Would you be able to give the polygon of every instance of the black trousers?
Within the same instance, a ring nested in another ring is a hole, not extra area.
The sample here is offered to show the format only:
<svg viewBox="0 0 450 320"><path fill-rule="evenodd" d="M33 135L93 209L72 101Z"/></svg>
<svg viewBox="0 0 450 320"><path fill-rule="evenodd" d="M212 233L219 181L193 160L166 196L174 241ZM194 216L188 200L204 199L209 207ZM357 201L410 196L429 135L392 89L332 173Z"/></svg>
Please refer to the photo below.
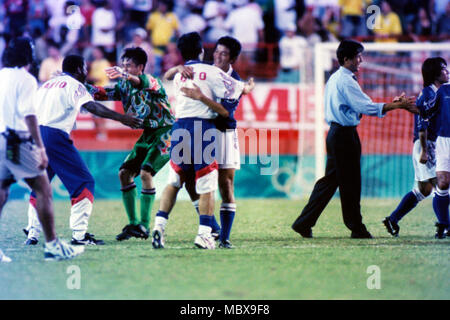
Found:
<svg viewBox="0 0 450 320"><path fill-rule="evenodd" d="M366 229L362 221L360 206L361 190L361 144L357 131L355 127L342 126L336 123L332 123L326 139L327 157L325 176L316 182L308 202L292 226L294 230L308 229L314 226L319 217L339 187L344 224L354 232L364 232Z"/></svg>

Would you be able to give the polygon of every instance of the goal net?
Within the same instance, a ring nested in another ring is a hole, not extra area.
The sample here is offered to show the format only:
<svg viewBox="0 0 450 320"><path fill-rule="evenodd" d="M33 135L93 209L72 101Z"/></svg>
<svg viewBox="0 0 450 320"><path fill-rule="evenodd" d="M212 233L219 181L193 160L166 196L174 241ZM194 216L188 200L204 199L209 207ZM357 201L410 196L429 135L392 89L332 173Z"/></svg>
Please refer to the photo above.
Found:
<svg viewBox="0 0 450 320"><path fill-rule="evenodd" d="M362 197L400 197L410 190L414 185L414 173L411 158L413 143L413 128L414 122L413 115L403 110L395 110L390 112L382 119L370 116L363 116L358 129L362 145ZM363 61L357 76L362 90L376 102L389 102L404 91L407 96L418 96L423 88L422 83L421 66L424 60L429 57L440 56L450 62L450 43L363 43L365 50L363 54ZM314 134L314 163L316 180L323 176L325 169L326 154L325 139L328 127L324 120L324 101L323 96L326 80L339 67L336 57L336 50L339 43L318 43L314 49L314 58L313 65L315 117ZM311 132L299 125L299 140L297 173L300 181L304 166L301 160L309 157L305 149L299 147L306 144L301 140L311 136Z"/></svg>

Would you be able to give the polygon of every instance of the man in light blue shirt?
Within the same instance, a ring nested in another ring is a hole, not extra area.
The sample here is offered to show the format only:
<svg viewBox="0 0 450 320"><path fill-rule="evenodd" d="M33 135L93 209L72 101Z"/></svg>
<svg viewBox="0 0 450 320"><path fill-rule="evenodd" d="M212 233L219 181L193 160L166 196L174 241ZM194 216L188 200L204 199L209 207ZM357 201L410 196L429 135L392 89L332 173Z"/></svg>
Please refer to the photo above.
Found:
<svg viewBox="0 0 450 320"><path fill-rule="evenodd" d="M362 222L360 206L361 188L361 145L356 128L362 115L377 116L381 118L389 111L396 109L404 109L414 113L418 113L414 98L406 98L404 94L390 103L374 103L361 89L354 74L362 62L362 53L364 49L361 43L351 40L343 40L336 51L340 67L329 79L325 88L325 120L331 126L326 139L327 159L325 176L317 181L307 204L300 215L292 225L293 230L299 233L303 237L312 238L312 228L334 194L339 187L341 204L344 223L351 232L351 238L373 238Z"/></svg>

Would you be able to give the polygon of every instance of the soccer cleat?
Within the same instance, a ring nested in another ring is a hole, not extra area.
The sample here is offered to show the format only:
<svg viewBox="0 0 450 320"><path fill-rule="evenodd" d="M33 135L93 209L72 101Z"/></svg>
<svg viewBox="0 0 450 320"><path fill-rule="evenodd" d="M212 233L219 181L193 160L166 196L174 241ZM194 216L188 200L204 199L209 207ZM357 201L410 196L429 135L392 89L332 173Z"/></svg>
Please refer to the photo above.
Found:
<svg viewBox="0 0 450 320"><path fill-rule="evenodd" d="M103 245L105 244L103 240L99 240L95 239L93 234L87 233L85 233L85 235L83 239L79 240L72 238L71 244L74 245Z"/></svg>
<svg viewBox="0 0 450 320"><path fill-rule="evenodd" d="M2 250L0 248L0 263L8 263L12 261L12 259L5 255L4 254Z"/></svg>
<svg viewBox="0 0 450 320"><path fill-rule="evenodd" d="M389 217L386 217L382 222L386 228L387 232L391 234L392 236L397 237L398 237L400 228L398 224L394 222L391 221Z"/></svg>
<svg viewBox="0 0 450 320"><path fill-rule="evenodd" d="M118 241L127 240L132 237L133 237L132 230L134 227L134 225L130 224L128 224L123 228L121 233L116 236L116 240Z"/></svg>
<svg viewBox="0 0 450 320"><path fill-rule="evenodd" d="M34 237L30 237L32 238L27 238L27 240L23 243L26 245L37 245L38 243L38 239Z"/></svg>
<svg viewBox="0 0 450 320"><path fill-rule="evenodd" d="M131 231L132 235L137 238L141 238L145 240L148 239L149 235L149 231L141 224L137 224L139 225L133 226L134 227Z"/></svg>
<svg viewBox="0 0 450 320"><path fill-rule="evenodd" d="M437 239L444 239L446 237L445 230L448 226L440 223L436 223L435 226L437 227L435 237Z"/></svg>
<svg viewBox="0 0 450 320"><path fill-rule="evenodd" d="M55 243L51 244L46 243L44 246L44 259L47 261L57 261L62 260L71 259L79 255L84 252L84 246L76 246L70 245L63 241L58 239L56 239Z"/></svg>
<svg viewBox="0 0 450 320"><path fill-rule="evenodd" d="M219 244L219 248L229 249L233 249L234 247L229 240L224 240L226 241L220 241Z"/></svg>
<svg viewBox="0 0 450 320"><path fill-rule="evenodd" d="M163 249L165 244L164 230L162 226L160 225L155 225L152 235L152 245L154 249Z"/></svg>
<svg viewBox="0 0 450 320"><path fill-rule="evenodd" d="M22 229L22 230L27 237L29 233L29 229L25 228Z"/></svg>
<svg viewBox="0 0 450 320"><path fill-rule="evenodd" d="M220 235L221 229L217 229L219 230L215 230L211 231L211 236L215 239L213 240L218 240Z"/></svg>
<svg viewBox="0 0 450 320"><path fill-rule="evenodd" d="M194 242L195 246L201 249L208 249L212 250L215 249L215 242L211 234L209 233L207 234L198 234L196 237Z"/></svg>

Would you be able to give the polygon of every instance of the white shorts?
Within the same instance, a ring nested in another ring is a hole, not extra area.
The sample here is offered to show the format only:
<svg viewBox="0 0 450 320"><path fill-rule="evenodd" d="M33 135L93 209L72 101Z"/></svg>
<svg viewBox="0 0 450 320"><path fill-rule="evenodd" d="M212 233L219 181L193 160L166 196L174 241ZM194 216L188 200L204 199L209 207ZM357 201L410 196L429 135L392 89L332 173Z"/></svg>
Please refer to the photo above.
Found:
<svg viewBox="0 0 450 320"><path fill-rule="evenodd" d="M227 132L220 132L220 138L218 141L218 145L216 155L216 159L219 165L219 169L240 169L240 156L239 143L238 138L237 129L227 129Z"/></svg>
<svg viewBox="0 0 450 320"><path fill-rule="evenodd" d="M436 177L436 143L432 141L427 141L427 146L428 160L426 164L420 163L420 156L422 149L420 144L420 140L415 140L413 150L412 157L415 175L415 180L418 181L428 181L428 180Z"/></svg>
<svg viewBox="0 0 450 320"><path fill-rule="evenodd" d="M173 162L169 160L169 167L168 184L169 184L177 188L181 188L187 179L195 179L195 186L197 194L203 194L215 191L218 187L218 177L217 162L214 163L196 172L191 172L187 173L185 172Z"/></svg>
<svg viewBox="0 0 450 320"><path fill-rule="evenodd" d="M450 137L444 137L438 136L436 143L436 171L441 171L450 172Z"/></svg>
<svg viewBox="0 0 450 320"><path fill-rule="evenodd" d="M6 138L0 133L0 180L7 180L11 181L29 178L34 178L38 176L46 174L45 170L38 169L40 162L40 154L38 149L34 143L28 142L24 142L20 144L19 160L19 164L14 163L6 158ZM26 133L20 133L20 135L23 139Z"/></svg>

